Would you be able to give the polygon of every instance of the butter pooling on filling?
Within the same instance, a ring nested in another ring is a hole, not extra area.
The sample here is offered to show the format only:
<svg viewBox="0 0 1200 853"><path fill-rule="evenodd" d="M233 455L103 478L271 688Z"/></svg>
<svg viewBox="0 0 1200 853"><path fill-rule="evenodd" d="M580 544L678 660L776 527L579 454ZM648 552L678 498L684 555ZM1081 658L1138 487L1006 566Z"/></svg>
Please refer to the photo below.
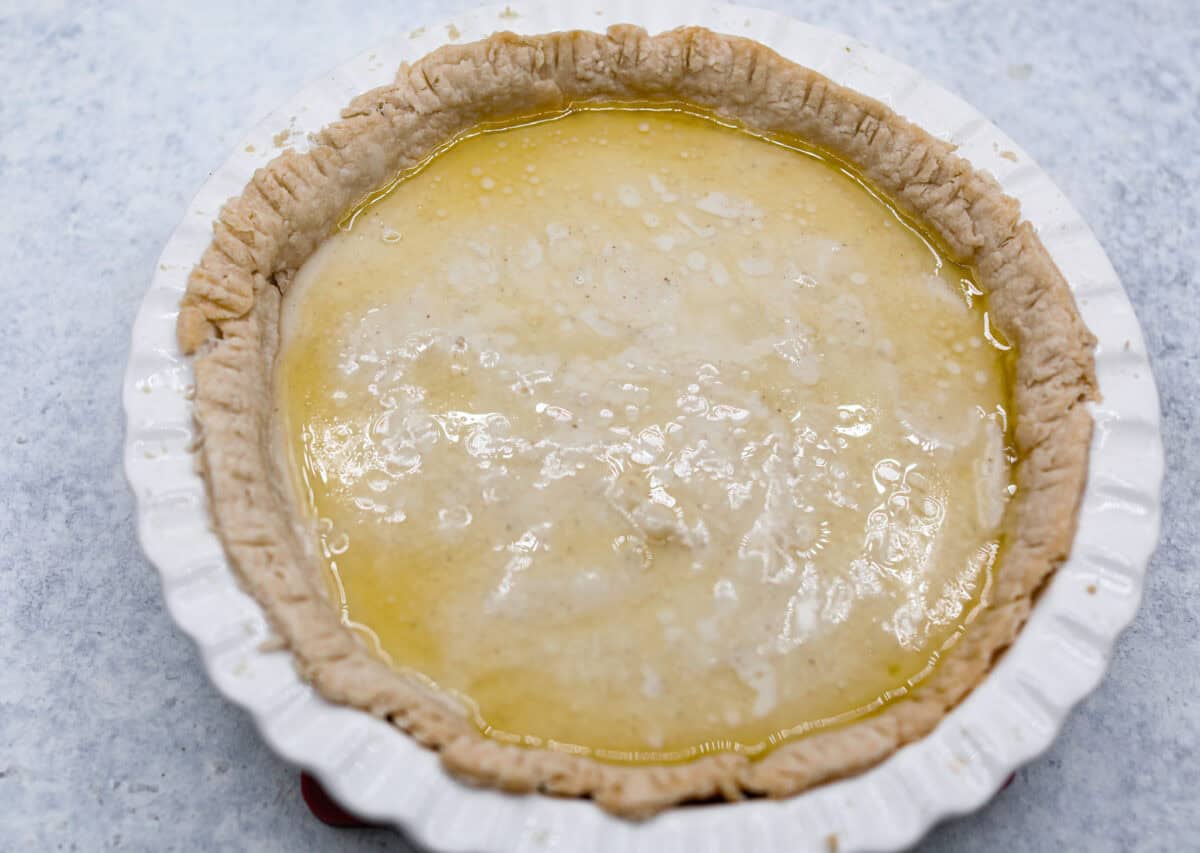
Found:
<svg viewBox="0 0 1200 853"><path fill-rule="evenodd" d="M476 133L451 146L351 215L300 271L284 303L278 378L286 450L334 601L379 655L462 699L486 735L625 761L675 760L722 749L757 755L787 738L859 717L904 694L930 671L985 597L1011 481L1004 343L993 335L970 271L947 261L937 247L845 169L804 146L762 138L680 109L607 108Z"/></svg>

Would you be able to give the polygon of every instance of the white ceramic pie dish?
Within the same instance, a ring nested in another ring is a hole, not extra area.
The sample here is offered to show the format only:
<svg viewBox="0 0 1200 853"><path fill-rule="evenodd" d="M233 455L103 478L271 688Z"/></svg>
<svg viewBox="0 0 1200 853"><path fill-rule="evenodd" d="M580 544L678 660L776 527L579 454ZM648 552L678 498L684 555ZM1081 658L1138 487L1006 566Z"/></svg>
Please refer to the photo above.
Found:
<svg viewBox="0 0 1200 853"><path fill-rule="evenodd" d="M257 127L203 187L165 248L134 328L123 396L128 420L124 463L139 506L139 532L145 551L162 575L166 601L176 621L197 642L212 680L225 695L249 711L276 752L314 773L341 804L367 818L401 826L416 840L437 850L621 849L692 850L702 838L713 849L828 850L895 850L911 845L936 821L980 806L1015 768L1047 748L1073 706L1100 682L1117 635L1137 610L1145 568L1158 534L1162 455L1156 393L1137 322L1116 274L1085 223L1041 170L981 114L911 70L852 40L769 12L733 6L696 7L682 3L609 2L599 12L592 6L531 3L487 8L404 34L321 78ZM284 145L303 147L309 133L328 123L354 95L390 80L398 63L418 58L446 41L474 41L500 28L531 33L574 28L600 29L617 22L633 22L655 32L688 23L753 38L841 83L878 99L934 134L953 142L975 166L990 171L1017 200L1074 290L1083 317L1098 339L1097 370L1103 402L1096 405L1089 478L1072 557L1057 573L1018 640L984 682L927 737L903 749L874 770L790 799L676 809L644 823L622 822L586 802L469 789L448 776L434 755L389 725L362 712L326 702L297 677L287 653L261 650L270 632L256 602L240 590L209 524L204 486L194 469L189 365L175 346L175 320L188 273L208 243L217 209Z"/></svg>

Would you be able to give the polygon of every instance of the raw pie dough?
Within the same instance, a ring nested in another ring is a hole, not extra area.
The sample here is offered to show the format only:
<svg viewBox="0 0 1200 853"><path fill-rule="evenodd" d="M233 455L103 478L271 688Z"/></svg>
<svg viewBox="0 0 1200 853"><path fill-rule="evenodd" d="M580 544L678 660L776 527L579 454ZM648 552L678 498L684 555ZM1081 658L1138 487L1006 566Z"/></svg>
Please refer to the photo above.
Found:
<svg viewBox="0 0 1200 853"><path fill-rule="evenodd" d="M1093 346L1062 279L1012 201L939 142L876 104L748 41L688 28L652 38L632 27L607 32L510 36L440 50L398 74L395 85L361 95L306 155L285 151L224 209L180 310L180 346L196 356L196 412L214 517L231 559L308 677L324 695L387 717L431 747L463 778L511 789L592 796L608 809L637 817L684 800L787 794L870 766L929 729L981 678L1023 624L1034 594L1068 551L1086 467ZM982 337L972 280L830 166L682 113L593 111L461 142L358 216L347 233L325 238L359 200L478 124L553 112L584 103L691 102L759 132L799 137L845 161L975 270L991 321L1013 346L1011 402L1005 400L998 352ZM327 598L325 568L334 567L348 615L376 632L350 630ZM309 485L319 536L294 498L288 456ZM410 666L478 704L458 702L402 668ZM532 149L572 145L589 168ZM771 188L809 185L811 197L793 198ZM278 385L281 294L288 290ZM1005 463L1005 408L1016 466ZM605 177L630 160L628 182ZM871 234L861 246L836 234ZM697 170L688 153L719 165Z"/></svg>

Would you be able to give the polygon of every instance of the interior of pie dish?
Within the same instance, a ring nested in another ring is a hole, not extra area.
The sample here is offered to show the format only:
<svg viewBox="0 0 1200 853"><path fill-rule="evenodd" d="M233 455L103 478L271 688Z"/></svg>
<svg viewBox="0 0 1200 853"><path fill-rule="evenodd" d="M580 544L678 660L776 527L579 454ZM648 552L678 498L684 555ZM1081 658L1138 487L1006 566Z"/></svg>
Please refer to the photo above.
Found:
<svg viewBox="0 0 1200 853"><path fill-rule="evenodd" d="M432 749L464 780L514 790L594 797L604 808L636 818L684 801L787 795L870 766L929 730L983 677L1020 629L1041 586L1068 553L1087 464L1094 347L1062 278L1014 202L943 143L874 102L748 41L693 28L651 36L630 26L603 33L509 34L440 50L398 73L394 84L360 95L305 153L284 152L223 209L180 309L179 342L194 357L201 458L216 527L241 580L260 602L303 675L325 696L383 716Z"/></svg>

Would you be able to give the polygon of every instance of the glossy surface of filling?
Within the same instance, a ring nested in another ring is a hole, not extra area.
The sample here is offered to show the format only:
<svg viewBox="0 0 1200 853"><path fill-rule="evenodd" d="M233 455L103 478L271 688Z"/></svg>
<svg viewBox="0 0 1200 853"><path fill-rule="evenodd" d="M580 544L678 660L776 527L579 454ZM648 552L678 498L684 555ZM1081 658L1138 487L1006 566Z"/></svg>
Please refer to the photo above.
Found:
<svg viewBox="0 0 1200 853"><path fill-rule="evenodd" d="M285 299L279 375L284 446L336 600L350 623L396 666L415 670L465 699L488 734L536 745L574 746L612 760L663 760L731 747L754 754L789 736L868 713L921 679L980 602L998 546L998 526L1011 486L1005 447L1005 359L969 277L855 179L819 156L679 111L583 110L560 118L475 135L448 148L352 217L305 265Z"/></svg>

